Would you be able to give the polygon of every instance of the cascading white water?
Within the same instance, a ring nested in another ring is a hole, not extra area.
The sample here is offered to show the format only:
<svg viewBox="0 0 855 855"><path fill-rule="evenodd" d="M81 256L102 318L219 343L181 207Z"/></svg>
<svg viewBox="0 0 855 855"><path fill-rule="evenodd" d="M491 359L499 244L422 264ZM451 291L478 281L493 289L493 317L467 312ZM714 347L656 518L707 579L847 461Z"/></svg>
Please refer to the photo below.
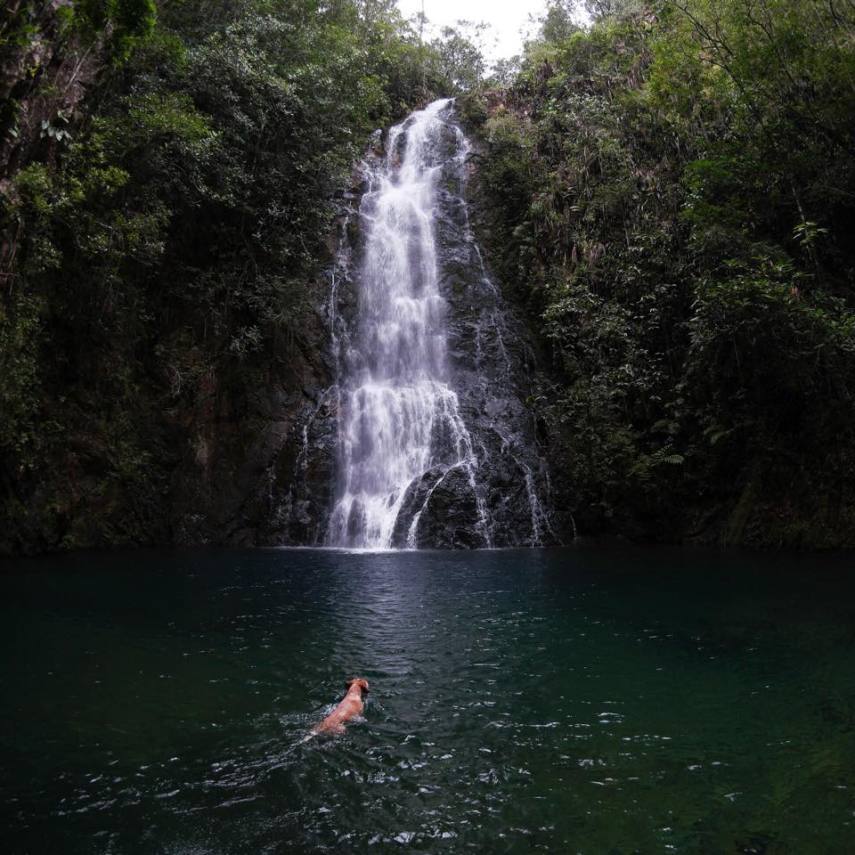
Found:
<svg viewBox="0 0 855 855"><path fill-rule="evenodd" d="M446 350L445 302L439 290L435 224L436 183L447 157L443 154L444 113L450 108L450 100L439 100L389 130L385 159L368 172L368 187L359 210L366 237L364 260L358 277L359 301L356 333L344 359L340 418L340 487L329 525L329 544L368 548L390 547L394 528L407 488L435 466L444 474L461 468L466 474L476 497L481 534L486 544L490 542L485 510L476 485L477 459L449 377ZM407 541L412 547L421 510L412 521Z"/></svg>

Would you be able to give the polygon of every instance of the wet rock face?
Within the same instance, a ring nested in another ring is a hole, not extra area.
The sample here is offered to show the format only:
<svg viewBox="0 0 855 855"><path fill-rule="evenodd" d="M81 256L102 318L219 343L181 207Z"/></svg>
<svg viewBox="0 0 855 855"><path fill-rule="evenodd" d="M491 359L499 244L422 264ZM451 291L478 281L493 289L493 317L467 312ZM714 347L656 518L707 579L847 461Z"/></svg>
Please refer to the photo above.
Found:
<svg viewBox="0 0 855 855"><path fill-rule="evenodd" d="M463 467L448 467L440 465L431 468L408 488L395 525L391 545L396 548L482 548L490 545L480 520L476 487Z"/></svg>
<svg viewBox="0 0 855 855"><path fill-rule="evenodd" d="M304 406L295 424L289 441L277 457L271 485L271 518L269 532L266 539L275 543L295 545L318 545L323 544L336 469L337 437L337 400L335 385L317 392Z"/></svg>
<svg viewBox="0 0 855 855"><path fill-rule="evenodd" d="M328 273L326 299L318 307L319 330L317 342L318 353L312 379L325 381L324 387L316 384L304 388L299 408L295 411L286 437L272 463L269 477L268 516L263 536L263 542L278 545L320 546L325 544L339 471L339 417L341 406L341 391L338 383L343 355L347 350L357 310L358 296L354 272L358 266L363 237L358 227L359 202L367 187L360 169L353 174L350 188L339 201L339 216L330 249L334 262ZM378 134L372 141L373 149L380 145Z"/></svg>
<svg viewBox="0 0 855 855"><path fill-rule="evenodd" d="M337 416L334 388L331 368L325 361L328 345L326 327L321 324L306 330L305 348L293 354L286 366L255 383L252 396L240 401L221 400L210 412L200 413L193 428L195 438L176 473L171 516L175 520L173 540L183 544L233 544L238 545L321 544L335 467ZM211 400L217 399L216 389L211 390Z"/></svg>
<svg viewBox="0 0 855 855"><path fill-rule="evenodd" d="M438 200L437 233L442 289L448 305L448 345L461 412L469 428L479 462L477 475L489 521L491 543L495 546L520 546L555 543L548 511L550 494L548 466L538 446L533 415L524 402L531 395L530 380L537 366L528 331L513 307L504 301L470 228L466 199L468 167L464 158L451 159L444 171ZM425 522L425 542L443 539L447 532L443 524L444 505L438 504L434 511L435 523ZM449 129L450 146L467 145L453 129ZM451 546L472 547L471 538L457 538Z"/></svg>
<svg viewBox="0 0 855 855"><path fill-rule="evenodd" d="M415 543L416 547L451 548L480 548L488 545L478 523L479 518L475 489L464 471L458 467L447 471L433 488L415 529Z"/></svg>

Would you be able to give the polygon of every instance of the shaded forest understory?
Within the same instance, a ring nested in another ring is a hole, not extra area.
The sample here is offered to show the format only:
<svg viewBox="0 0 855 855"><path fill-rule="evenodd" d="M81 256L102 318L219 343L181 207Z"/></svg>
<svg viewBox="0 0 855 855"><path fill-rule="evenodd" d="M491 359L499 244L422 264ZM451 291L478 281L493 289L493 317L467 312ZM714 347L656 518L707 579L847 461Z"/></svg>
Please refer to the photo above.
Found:
<svg viewBox="0 0 855 855"><path fill-rule="evenodd" d="M523 55L486 75L477 47L462 29L425 42L386 0L163 2L19 2L0 13L0 194L0 553L172 542L266 542L264 477L287 479L296 451L287 444L299 416L332 381L322 312L335 222L370 134L438 95L459 94L458 112L477 148L471 159L473 220L505 297L524 310L542 353L529 404L552 469L555 505L572 511L581 534L619 534L642 541L829 547L855 546L855 244L855 6L823 0L755 0L593 3L590 29L575 26L572 4L553 3Z"/></svg>

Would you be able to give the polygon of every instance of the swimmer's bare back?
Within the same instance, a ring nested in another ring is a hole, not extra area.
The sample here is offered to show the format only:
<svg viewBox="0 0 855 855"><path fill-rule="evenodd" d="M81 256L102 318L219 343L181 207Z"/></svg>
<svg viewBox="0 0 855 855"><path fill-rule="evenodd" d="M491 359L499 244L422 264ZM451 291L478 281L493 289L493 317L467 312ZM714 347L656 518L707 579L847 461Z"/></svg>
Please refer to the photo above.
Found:
<svg viewBox="0 0 855 855"><path fill-rule="evenodd" d="M341 734L345 731L344 724L364 711L364 696L369 692L369 685L366 679L360 678L353 678L347 682L347 692L344 698L328 716L311 730L310 736L325 733Z"/></svg>

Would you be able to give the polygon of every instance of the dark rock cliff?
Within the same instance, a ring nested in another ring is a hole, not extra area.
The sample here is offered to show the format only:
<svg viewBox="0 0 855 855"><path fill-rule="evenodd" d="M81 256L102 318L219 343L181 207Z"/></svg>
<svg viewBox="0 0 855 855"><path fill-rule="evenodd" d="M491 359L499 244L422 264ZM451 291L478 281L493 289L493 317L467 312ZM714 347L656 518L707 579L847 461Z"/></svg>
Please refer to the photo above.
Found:
<svg viewBox="0 0 855 855"><path fill-rule="evenodd" d="M493 546L530 545L557 541L551 514L552 497L549 468L544 451L539 445L534 414L526 402L532 392L532 381L538 371L537 358L530 334L518 313L504 298L489 272L489 267L470 224L471 208L477 206L478 195L470 189L472 170L469 145L459 133L451 131L449 141L463 156L450 159L441 183L437 224L443 293L449 305L449 351L462 413L471 434L479 460L479 479L484 487L484 496ZM441 492L435 503L443 501Z"/></svg>
<svg viewBox="0 0 855 855"><path fill-rule="evenodd" d="M327 332L323 317L322 306L308 319L301 345L290 352L289 359L271 367L237 399L219 399L214 380L208 407L194 414L185 445L185 453L173 476L172 511L175 541L184 544L215 543L262 545L284 542L318 543L333 474L335 403L328 392L332 379ZM325 283L315 283L318 301L322 300Z"/></svg>

